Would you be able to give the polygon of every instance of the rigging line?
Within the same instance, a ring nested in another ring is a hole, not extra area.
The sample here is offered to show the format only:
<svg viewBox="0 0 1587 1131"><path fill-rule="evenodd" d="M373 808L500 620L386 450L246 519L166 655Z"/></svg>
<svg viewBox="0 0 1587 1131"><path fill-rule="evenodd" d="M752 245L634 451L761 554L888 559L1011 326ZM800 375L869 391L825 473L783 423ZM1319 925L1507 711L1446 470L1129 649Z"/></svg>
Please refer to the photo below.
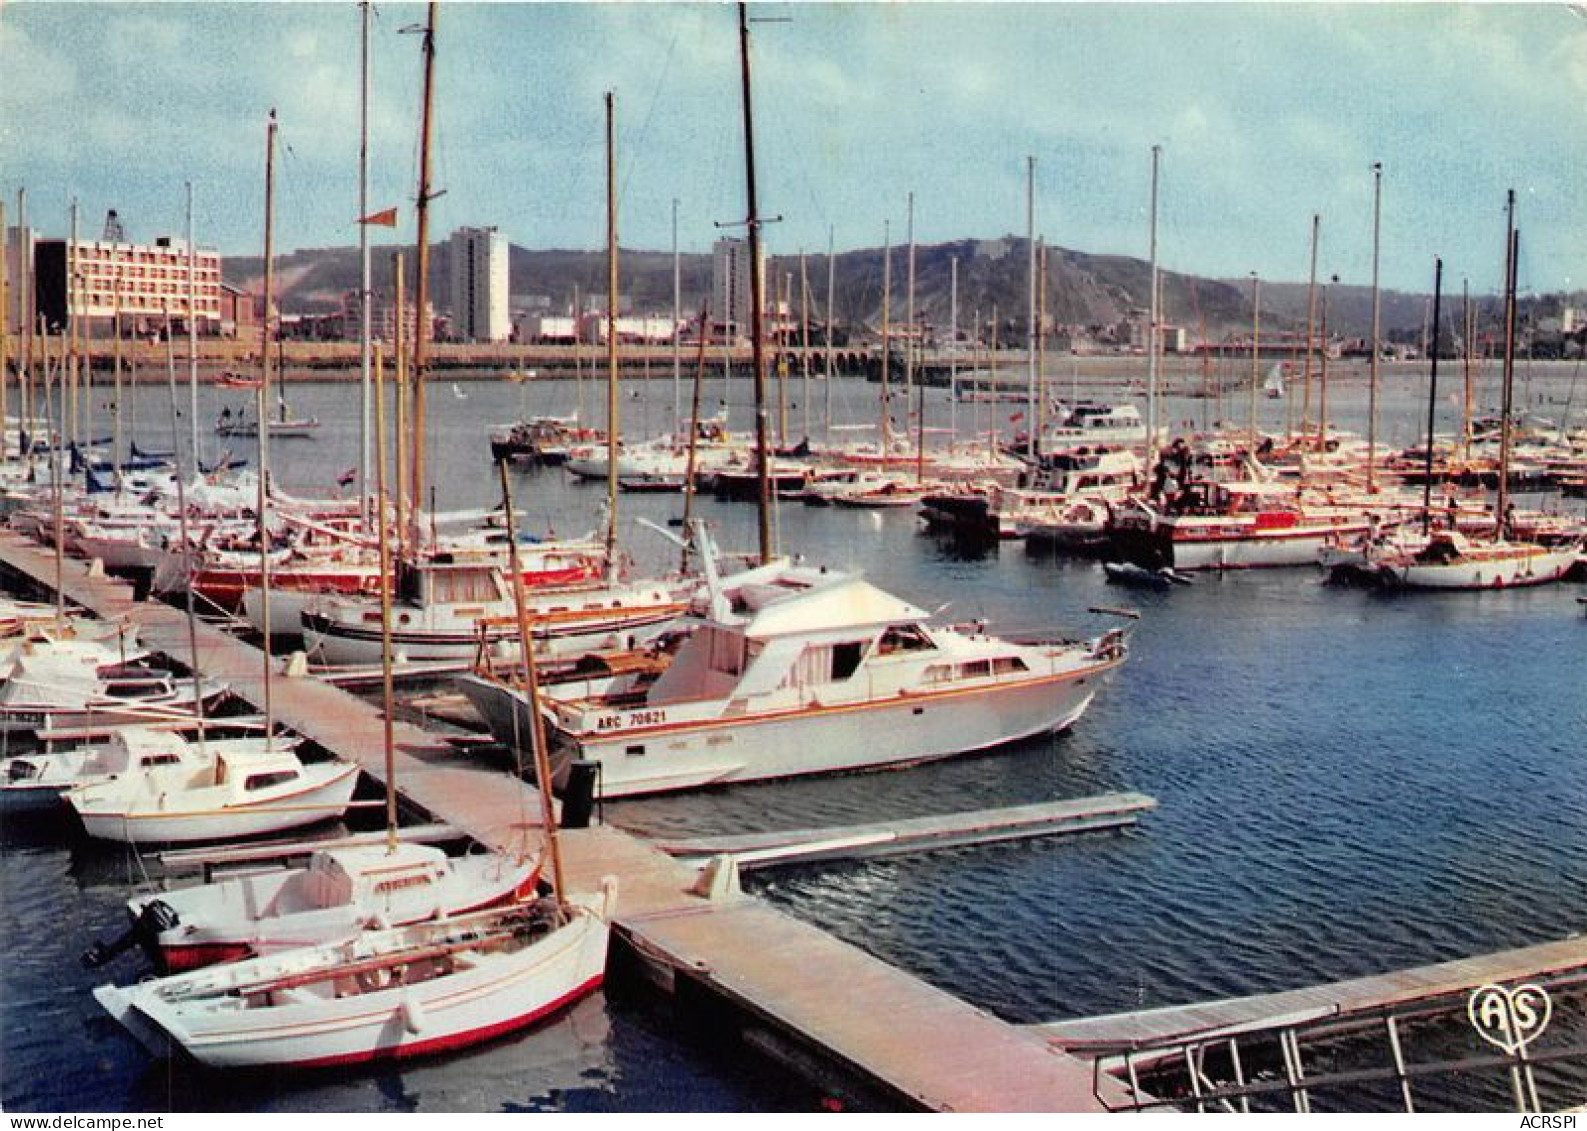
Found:
<svg viewBox="0 0 1587 1131"><path fill-rule="evenodd" d="M619 188L619 204L626 200L629 183L639 172L643 161L644 145L671 67L680 32L679 27L675 24L662 66L651 95L649 103L636 135L624 145L636 155L627 164Z"/></svg>

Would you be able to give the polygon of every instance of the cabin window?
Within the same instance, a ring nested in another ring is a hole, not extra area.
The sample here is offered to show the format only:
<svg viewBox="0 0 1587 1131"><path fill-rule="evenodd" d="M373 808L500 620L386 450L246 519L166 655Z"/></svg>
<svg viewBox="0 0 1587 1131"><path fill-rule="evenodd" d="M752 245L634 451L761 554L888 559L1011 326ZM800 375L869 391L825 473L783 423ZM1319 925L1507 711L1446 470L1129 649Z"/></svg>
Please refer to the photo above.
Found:
<svg viewBox="0 0 1587 1131"><path fill-rule="evenodd" d="M864 655L865 641L839 643L832 646L832 657L831 678L834 682L848 679L858 668Z"/></svg>
<svg viewBox="0 0 1587 1131"><path fill-rule="evenodd" d="M918 626L910 625L891 626L884 631L878 643L878 655L886 655L904 652L934 649L934 644Z"/></svg>
<svg viewBox="0 0 1587 1131"><path fill-rule="evenodd" d="M495 572L491 570L458 570L434 574L433 599L440 602L474 602L495 600L499 595Z"/></svg>
<svg viewBox="0 0 1587 1131"><path fill-rule="evenodd" d="M954 669L952 664L932 664L927 667L924 676L924 680L927 684L950 682L954 677Z"/></svg>
<svg viewBox="0 0 1587 1131"><path fill-rule="evenodd" d="M247 792L259 791L296 780L299 775L296 770L283 770L249 775L245 779L243 788Z"/></svg>
<svg viewBox="0 0 1587 1131"><path fill-rule="evenodd" d="M169 753L148 755L140 757L140 767L152 767L164 765L171 765L179 763L180 759L177 755Z"/></svg>
<svg viewBox="0 0 1587 1131"><path fill-rule="evenodd" d="M625 755L630 756L643 756L646 752L646 747L642 744L630 745L625 748Z"/></svg>
<svg viewBox="0 0 1587 1131"><path fill-rule="evenodd" d="M735 677L743 672L745 664L745 651L743 638L735 634L711 630L709 653L709 666L712 671Z"/></svg>
<svg viewBox="0 0 1587 1131"><path fill-rule="evenodd" d="M1013 674L1029 671L1028 666L1022 658L1015 656L997 657L993 662L992 670L996 674Z"/></svg>
<svg viewBox="0 0 1587 1131"><path fill-rule="evenodd" d="M978 678L988 676L991 670L990 660L977 660L966 663L961 666L961 678Z"/></svg>

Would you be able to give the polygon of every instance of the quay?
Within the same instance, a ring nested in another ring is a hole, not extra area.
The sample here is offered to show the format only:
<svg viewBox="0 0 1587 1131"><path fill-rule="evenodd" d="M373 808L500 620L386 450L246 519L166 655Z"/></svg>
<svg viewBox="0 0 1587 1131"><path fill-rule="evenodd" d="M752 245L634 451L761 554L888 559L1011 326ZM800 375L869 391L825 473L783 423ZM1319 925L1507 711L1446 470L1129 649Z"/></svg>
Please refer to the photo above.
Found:
<svg viewBox="0 0 1587 1131"><path fill-rule="evenodd" d="M717 869L717 882L702 895L701 873L614 827L567 830L561 842L570 887L591 890L608 874L619 880L613 954L658 988L671 991L679 1007L710 1016L713 1029L735 1033L747 1044L828 1088L873 1096L888 1105L913 1110L1014 1112L1103 1111L1133 1102L1127 1086L1055 1046L1045 1033L1003 1021L751 896L738 893L734 866ZM514 776L462 761L444 739L398 723L395 768L400 793L434 821L444 822L488 847L511 852L538 813L532 791ZM186 614L163 604L135 602L126 583L92 575L84 562L67 559L59 584L64 597L101 617L135 624L141 644L229 683L235 695L260 708L264 686L260 651L205 624L197 628L197 656L191 653ZM272 711L277 721L380 781L384 774L382 724L376 707L313 679L279 677L271 680ZM56 557L10 532L0 532L0 567L51 593L56 587Z"/></svg>

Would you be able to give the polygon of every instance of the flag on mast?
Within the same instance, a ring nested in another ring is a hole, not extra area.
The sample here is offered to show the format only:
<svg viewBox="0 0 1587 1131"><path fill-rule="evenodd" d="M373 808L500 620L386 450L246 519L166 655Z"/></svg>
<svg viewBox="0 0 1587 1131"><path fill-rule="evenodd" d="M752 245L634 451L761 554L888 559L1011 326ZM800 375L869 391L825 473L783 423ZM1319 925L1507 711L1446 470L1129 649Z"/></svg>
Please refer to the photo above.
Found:
<svg viewBox="0 0 1587 1131"><path fill-rule="evenodd" d="M357 221L360 225L380 226L392 228L397 227L397 207L392 207L361 218Z"/></svg>

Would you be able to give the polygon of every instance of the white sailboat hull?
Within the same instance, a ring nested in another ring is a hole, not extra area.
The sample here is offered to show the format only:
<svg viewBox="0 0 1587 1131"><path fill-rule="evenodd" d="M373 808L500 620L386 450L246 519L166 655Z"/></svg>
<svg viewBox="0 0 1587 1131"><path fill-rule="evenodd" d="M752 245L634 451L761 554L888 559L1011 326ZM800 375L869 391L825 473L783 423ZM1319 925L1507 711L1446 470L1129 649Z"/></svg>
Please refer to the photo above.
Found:
<svg viewBox="0 0 1587 1131"><path fill-rule="evenodd" d="M1512 553L1446 562L1384 562L1379 568L1391 582L1410 588L1449 590L1501 589L1549 583L1562 579L1571 569L1578 553L1574 548L1554 549L1535 547L1523 551L1518 548Z"/></svg>
<svg viewBox="0 0 1587 1131"><path fill-rule="evenodd" d="M274 833L341 816L351 800L360 772L355 764L323 763L304 768L309 780L305 788L255 803L207 802L201 794L185 800L174 794L132 798L127 804L114 797L95 797L96 786L66 794L81 819L85 830L91 837L127 843L185 843L224 840Z"/></svg>
<svg viewBox="0 0 1587 1131"><path fill-rule="evenodd" d="M467 919L368 934L342 947L301 950L172 978L125 987L105 986L94 991L96 999L156 1055L165 1055L174 1044L202 1064L217 1068L326 1067L433 1054L473 1045L523 1027L552 1014L597 987L604 977L608 924L590 908L579 908L570 922L512 952L467 948ZM218 976L231 984L278 985L251 997L222 991L184 998L183 989L194 984L214 984ZM424 967L424 980L406 984L434 948L446 949L445 968Z"/></svg>

